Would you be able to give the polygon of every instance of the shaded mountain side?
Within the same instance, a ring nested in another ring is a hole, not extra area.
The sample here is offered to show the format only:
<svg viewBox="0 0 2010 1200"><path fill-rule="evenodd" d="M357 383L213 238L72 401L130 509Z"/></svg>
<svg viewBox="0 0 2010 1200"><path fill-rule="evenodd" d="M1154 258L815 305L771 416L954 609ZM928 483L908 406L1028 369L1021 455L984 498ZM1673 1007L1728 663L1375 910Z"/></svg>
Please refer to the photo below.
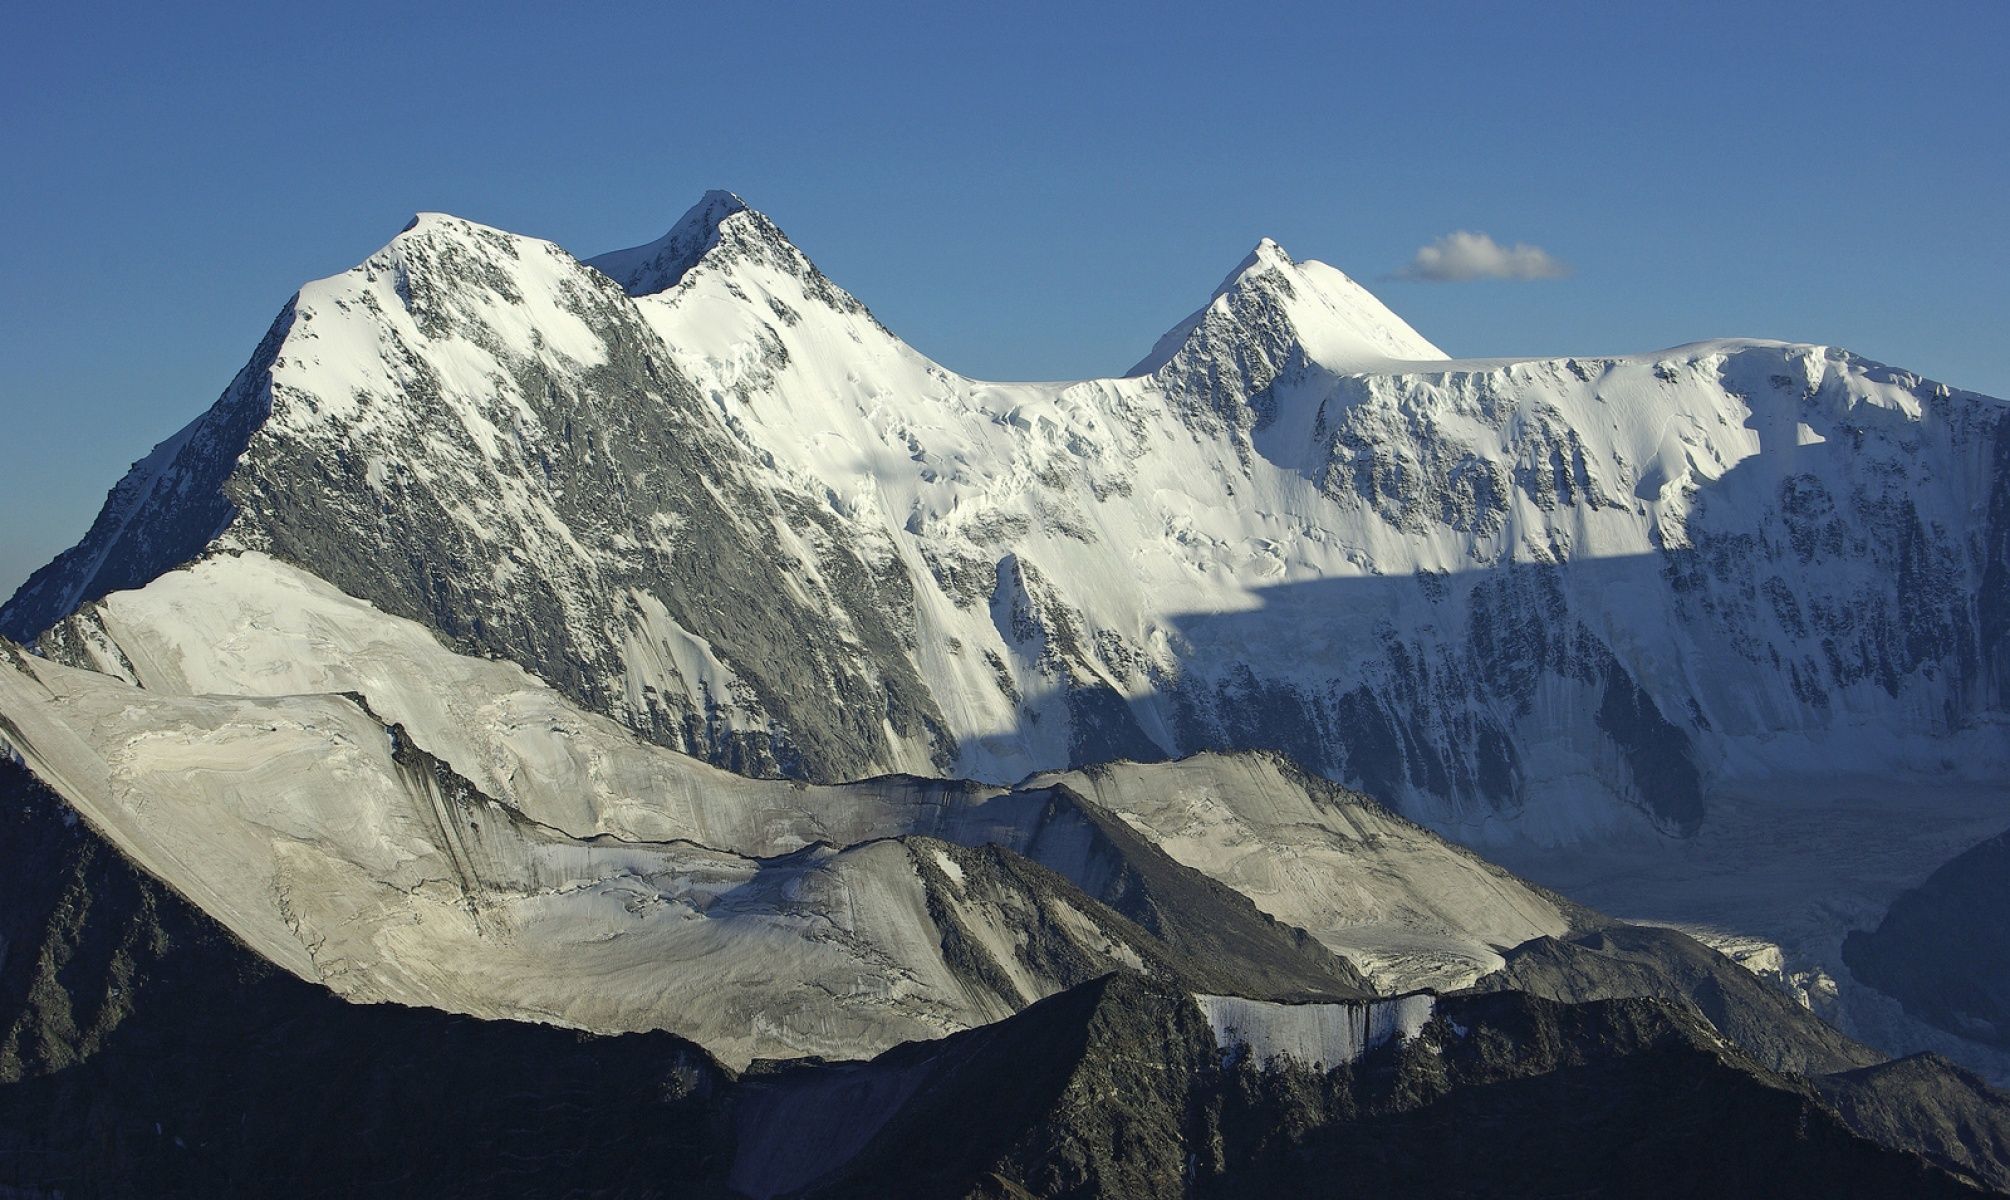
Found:
<svg viewBox="0 0 2010 1200"><path fill-rule="evenodd" d="M1782 991L1686 934L1667 928L1614 923L1563 938L1536 938L1508 952L1506 967L1480 981L1481 989L1522 991L1569 1003L1643 996L1690 1003L1725 1037L1768 1070L1797 1074L1821 1074L1869 1066L1885 1057L1845 1036Z"/></svg>
<svg viewBox="0 0 2010 1200"><path fill-rule="evenodd" d="M0 757L0 1084L64 1068L92 1055L140 1003L161 961L202 922L157 882L132 869L118 852L82 825L73 811L18 763Z"/></svg>
<svg viewBox="0 0 2010 1200"><path fill-rule="evenodd" d="M1989 1188L2010 1192L2010 1099L1955 1064L1934 1055L1925 1054L1816 1078L1813 1083L1853 1129L1884 1144L1908 1146L1945 1168L1970 1177Z"/></svg>
<svg viewBox="0 0 2010 1200"><path fill-rule="evenodd" d="M797 1194L947 1196L968 1195L999 1175L1015 1141L1057 1119L1078 1070L1094 1053L1098 1019L1114 986L1121 995L1145 994L1110 976L1046 999L1011 1019L934 1042L903 1045L867 1063L836 1067L784 1066L767 1075L749 1073L737 1119L740 1141L731 1178L735 1188L755 1197ZM1123 1108L1151 1123L1168 1117L1164 1096L1121 1097ZM1035 1194L1057 1194L1019 1172L1007 1170L1013 1186ZM1186 1029L1186 1050L1208 1046L1206 1026ZM1201 1022L1191 1004L1165 1010ZM1165 1047L1141 1042L1131 1050L1152 1055ZM1109 1188L1108 1195L1144 1194Z"/></svg>
<svg viewBox="0 0 2010 1200"><path fill-rule="evenodd" d="M1949 1061L1927 1053L1893 1061L1840 1033L1780 989L1677 930L1615 923L1564 939L1537 938L1509 952L1506 967L1481 981L1480 988L1533 994L1568 1003L1630 997L1653 997L1690 1006L1753 1061L1771 1071L1805 1077L1852 1130L1883 1145L1916 1152L1948 1170L1994 1189L2010 1189L2010 1098Z"/></svg>
<svg viewBox="0 0 2010 1200"><path fill-rule="evenodd" d="M1806 1084L1770 1073L1723 1046L1699 1022L1664 1002L1633 999L1564 1006L1515 992L1448 1000L1420 1043L1390 1047L1364 1061L1352 1082L1353 1117L1282 1138L1214 1194L1247 1197L1286 1194L1313 1181L1337 1194L1487 1197L1536 1196L1623 1196L1914 1197L1975 1195L1975 1190L1911 1153L1882 1147L1851 1132ZM1267 1101L1306 1095L1307 1081L1266 1077L1253 1090L1254 1128L1274 1126Z"/></svg>
<svg viewBox="0 0 2010 1200"><path fill-rule="evenodd" d="M744 1119L772 1131L786 1112L805 1119L741 1146L734 1179L754 1196L1247 1197L1290 1195L1698 1196L1966 1196L1973 1190L1918 1158L1854 1136L1807 1086L1770 1073L1721 1044L1695 1016L1654 999L1568 1005L1510 992L1447 998L1416 1040L1392 1042L1331 1073L1222 1053L1189 998L1122 975L1054 997L1008 1021L926 1046L903 1047L851 1072L836 1092L824 1068L798 1067L747 1080ZM853 1153L840 1167L816 1178L791 1159L792 1134Z"/></svg>
<svg viewBox="0 0 2010 1200"><path fill-rule="evenodd" d="M1932 873L1923 883L1894 900L1876 930L1852 932L1842 946L1844 961L1859 980L1897 999L1908 1013L1955 1034L1998 1047L2010 1048L2010 831L1962 853Z"/></svg>

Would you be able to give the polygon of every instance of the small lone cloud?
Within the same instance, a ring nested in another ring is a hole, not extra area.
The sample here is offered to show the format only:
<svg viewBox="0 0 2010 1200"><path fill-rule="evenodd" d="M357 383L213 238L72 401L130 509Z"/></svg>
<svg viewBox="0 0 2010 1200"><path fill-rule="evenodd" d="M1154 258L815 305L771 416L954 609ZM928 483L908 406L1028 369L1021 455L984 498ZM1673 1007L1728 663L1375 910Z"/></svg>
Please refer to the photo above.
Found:
<svg viewBox="0 0 2010 1200"><path fill-rule="evenodd" d="M1445 235L1418 249L1411 262L1391 278L1423 282L1462 282L1483 279L1527 280L1560 278L1571 274L1571 268L1539 247L1522 243L1504 247L1486 233L1462 230Z"/></svg>

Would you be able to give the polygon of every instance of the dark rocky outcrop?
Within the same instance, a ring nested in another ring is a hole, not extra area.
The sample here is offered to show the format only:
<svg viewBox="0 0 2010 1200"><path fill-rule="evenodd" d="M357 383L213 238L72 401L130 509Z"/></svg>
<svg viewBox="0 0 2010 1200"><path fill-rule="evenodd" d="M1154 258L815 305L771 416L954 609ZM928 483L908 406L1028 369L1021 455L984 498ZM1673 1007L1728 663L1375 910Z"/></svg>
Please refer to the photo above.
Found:
<svg viewBox="0 0 2010 1200"><path fill-rule="evenodd" d="M1852 932L1843 944L1843 959L1858 979L1898 999L1908 1013L1955 1034L1998 1047L2010 1047L2010 832L1973 847L1939 868L1920 885L1896 898L1876 930Z"/></svg>
<svg viewBox="0 0 2010 1200"><path fill-rule="evenodd" d="M1994 1190L2010 1191L2010 1098L1949 1061L1928 1053L1814 1079L1815 1086L1853 1129L1885 1145L1908 1147L1946 1169Z"/></svg>
<svg viewBox="0 0 2010 1200"><path fill-rule="evenodd" d="M8 948L0 979L0 1027L8 1031L0 1073L0 1190L93 1197L308 1195L312 1196L687 1195L723 1167L713 1112L731 1077L700 1048L667 1034L596 1037L544 1026L482 1021L396 1005L350 1005L263 962L171 890L136 870L17 766L0 764L0 928Z"/></svg>
<svg viewBox="0 0 2010 1200"><path fill-rule="evenodd" d="M843 1093L872 1106L827 1105L822 1122L796 1126L825 1145L861 1142L840 1167L814 1178L789 1156L778 1113L803 1111L807 1097L835 1100L825 1068L797 1067L746 1081L743 1113L767 1138L742 1144L738 1180L757 1195L830 1196L1250 1197L1283 1195L1640 1196L1958 1196L1974 1192L1916 1156L1880 1147L1852 1133L1807 1085L1765 1071L1722 1043L1689 1010L1642 998L1568 1005L1516 993L1476 994L1441 1001L1439 1014L1414 1041L1389 1043L1352 1066L1328 1072L1221 1055L1190 1000L1133 977L1114 977L1053 998L1002 1024L923 1046L905 1047L848 1073ZM840 1138L832 1126L869 1111L871 1129Z"/></svg>
<svg viewBox="0 0 2010 1200"><path fill-rule="evenodd" d="M1780 989L1681 932L1666 928L1615 923L1564 938L1537 938L1509 951L1505 968L1481 981L1481 988L1520 991L1568 1002L1647 996L1691 1005L1721 1034L1770 1071L1808 1075L1855 1069L1882 1061L1883 1056L1847 1038Z"/></svg>

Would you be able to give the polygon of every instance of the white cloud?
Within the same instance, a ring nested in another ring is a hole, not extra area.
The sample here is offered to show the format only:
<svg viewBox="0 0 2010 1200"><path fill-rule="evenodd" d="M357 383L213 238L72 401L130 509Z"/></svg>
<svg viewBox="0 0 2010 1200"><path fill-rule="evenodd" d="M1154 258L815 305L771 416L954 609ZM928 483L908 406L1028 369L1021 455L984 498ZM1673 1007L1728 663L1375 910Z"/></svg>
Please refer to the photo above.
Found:
<svg viewBox="0 0 2010 1200"><path fill-rule="evenodd" d="M1570 274L1571 268L1539 247L1522 243L1503 247L1486 233L1461 230L1446 235L1419 249L1410 264L1396 274L1395 278L1422 282L1460 282L1482 279L1526 280L1559 278Z"/></svg>

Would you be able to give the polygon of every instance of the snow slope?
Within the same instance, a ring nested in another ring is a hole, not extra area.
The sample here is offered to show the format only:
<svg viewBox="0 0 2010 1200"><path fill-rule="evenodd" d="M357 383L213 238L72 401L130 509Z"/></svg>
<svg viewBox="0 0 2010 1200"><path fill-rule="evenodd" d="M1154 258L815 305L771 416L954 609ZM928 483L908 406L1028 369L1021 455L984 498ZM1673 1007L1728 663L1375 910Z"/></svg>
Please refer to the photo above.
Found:
<svg viewBox="0 0 2010 1200"><path fill-rule="evenodd" d="M1609 360L1451 361L1342 274L1264 243L1126 379L1031 386L958 378L903 345L845 297L833 304L819 274L755 212L725 218L719 246L669 287L636 286L642 311L751 454L829 505L916 581L917 664L958 740L954 772L999 780L1053 764L1257 744L1280 749L1462 835L1572 840L1646 815L1661 828L1693 830L1719 777L1851 762L1893 772L1934 774L1950 760L1993 778L2004 768L2000 681L2006 448L2001 405L1821 347L1725 341Z"/></svg>
<svg viewBox="0 0 2010 1200"><path fill-rule="evenodd" d="M1304 929L1347 957L1389 993L1422 987L1460 988L1502 965L1500 951L1538 937L1559 935L1572 925L1568 908L1506 872L1383 809L1309 777L1276 756L1205 756L1146 771L1122 764L1031 780L1031 784L1062 782L1143 832L1177 860L1238 890L1278 920Z"/></svg>

